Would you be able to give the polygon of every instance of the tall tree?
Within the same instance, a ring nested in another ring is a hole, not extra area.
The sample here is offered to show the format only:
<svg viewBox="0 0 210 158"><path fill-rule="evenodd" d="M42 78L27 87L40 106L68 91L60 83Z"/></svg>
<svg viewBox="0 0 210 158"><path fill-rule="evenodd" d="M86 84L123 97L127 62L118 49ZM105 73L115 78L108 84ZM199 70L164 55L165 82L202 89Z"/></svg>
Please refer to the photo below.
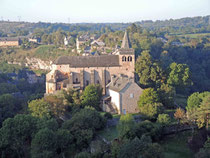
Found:
<svg viewBox="0 0 210 158"><path fill-rule="evenodd" d="M178 64L174 62L170 66L170 71L169 76L167 82L169 84L177 88L179 88L179 90L187 87L192 85L193 84L191 80L191 76L189 67L185 64Z"/></svg>

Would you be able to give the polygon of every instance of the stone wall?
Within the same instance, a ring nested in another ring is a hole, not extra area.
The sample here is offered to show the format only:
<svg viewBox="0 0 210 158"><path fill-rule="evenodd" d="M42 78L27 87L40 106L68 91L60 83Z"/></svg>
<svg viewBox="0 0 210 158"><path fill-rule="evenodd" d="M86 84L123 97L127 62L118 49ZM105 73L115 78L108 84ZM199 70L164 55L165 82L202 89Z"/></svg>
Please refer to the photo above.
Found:
<svg viewBox="0 0 210 158"><path fill-rule="evenodd" d="M137 103L139 99L139 97L142 93L143 91L144 90L140 88L135 82L132 82L128 84L128 86L123 89L121 93L121 100L122 98L121 102L122 112L123 112L125 108L126 113L135 113L139 112L138 108L138 104Z"/></svg>

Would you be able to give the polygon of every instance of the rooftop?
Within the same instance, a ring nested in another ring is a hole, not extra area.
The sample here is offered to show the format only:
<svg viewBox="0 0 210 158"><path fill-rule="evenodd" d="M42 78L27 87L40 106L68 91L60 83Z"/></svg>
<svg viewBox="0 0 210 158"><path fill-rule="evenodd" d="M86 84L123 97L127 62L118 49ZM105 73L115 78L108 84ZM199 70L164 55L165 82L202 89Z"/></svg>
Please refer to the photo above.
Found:
<svg viewBox="0 0 210 158"><path fill-rule="evenodd" d="M99 56L62 56L55 60L54 63L54 64L59 65L69 65L71 67L112 67L119 66L119 57L115 55L103 55Z"/></svg>

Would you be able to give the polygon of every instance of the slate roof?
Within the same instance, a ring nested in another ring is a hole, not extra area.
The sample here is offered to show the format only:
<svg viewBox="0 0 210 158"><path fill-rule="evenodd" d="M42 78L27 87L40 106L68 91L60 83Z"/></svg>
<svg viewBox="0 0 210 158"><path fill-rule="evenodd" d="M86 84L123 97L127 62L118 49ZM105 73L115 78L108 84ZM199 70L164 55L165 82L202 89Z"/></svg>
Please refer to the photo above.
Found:
<svg viewBox="0 0 210 158"><path fill-rule="evenodd" d="M62 56L55 60L54 63L54 64L59 65L69 65L71 67L111 67L120 66L119 61L119 56L115 55L104 55L102 56Z"/></svg>
<svg viewBox="0 0 210 158"><path fill-rule="evenodd" d="M113 78L113 79L109 85L108 84L108 88L114 91L118 92L122 91L125 87L130 85L132 82L129 78L124 76L125 77L117 77Z"/></svg>
<svg viewBox="0 0 210 158"><path fill-rule="evenodd" d="M121 48L129 49L130 48L130 44L129 37L126 29L122 43Z"/></svg>

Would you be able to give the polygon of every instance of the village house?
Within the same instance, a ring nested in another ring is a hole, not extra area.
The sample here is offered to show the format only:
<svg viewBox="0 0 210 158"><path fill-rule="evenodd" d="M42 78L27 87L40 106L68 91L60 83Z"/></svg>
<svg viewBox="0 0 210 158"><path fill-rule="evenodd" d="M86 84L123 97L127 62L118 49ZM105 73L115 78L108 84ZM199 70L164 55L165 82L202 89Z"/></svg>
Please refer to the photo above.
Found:
<svg viewBox="0 0 210 158"><path fill-rule="evenodd" d="M135 113L139 112L138 108L137 101L142 93L143 91L143 89L136 84L133 78L130 78L126 76L122 75L118 77L117 77L113 75L111 81L106 87L106 94L103 98L103 111L106 111L112 113L126 114L127 113Z"/></svg>
<svg viewBox="0 0 210 158"><path fill-rule="evenodd" d="M134 81L134 68L135 60L134 49L130 48L130 44L127 32L125 33L121 47L116 51L114 55L105 55L83 56L62 56L55 60L52 66L52 70L46 76L46 95L55 93L55 92L63 89L74 88L80 89L83 92L84 88L90 84L100 84L103 90L103 96L110 96L110 105L114 105L113 109L117 107L117 113L136 112L137 110L137 102L138 98L141 93L142 89L137 88L137 90L132 88L138 86ZM118 86L121 83L117 83L117 85L111 83L115 82L113 76L120 77L124 76L128 79L121 79L116 82L122 81L121 85L126 85L116 92L120 94L121 98L117 97L122 101L126 100L126 96L130 93L135 93L135 96L130 103L125 102L128 107L124 106L121 101L118 105L114 100L118 99L110 93L114 87ZM128 88L125 87L128 86Z"/></svg>
<svg viewBox="0 0 210 158"><path fill-rule="evenodd" d="M4 37L0 38L0 47L15 46L19 46L20 44L20 39L15 37Z"/></svg>

